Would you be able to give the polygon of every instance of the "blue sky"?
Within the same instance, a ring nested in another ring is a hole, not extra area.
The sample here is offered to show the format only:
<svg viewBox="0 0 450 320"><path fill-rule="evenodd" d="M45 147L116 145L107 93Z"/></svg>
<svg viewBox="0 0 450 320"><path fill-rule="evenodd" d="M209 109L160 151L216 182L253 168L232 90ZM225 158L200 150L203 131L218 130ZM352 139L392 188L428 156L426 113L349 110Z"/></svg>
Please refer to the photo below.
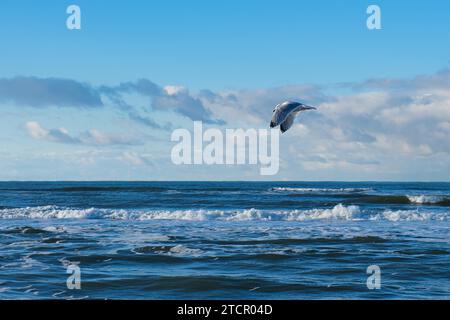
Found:
<svg viewBox="0 0 450 320"><path fill-rule="evenodd" d="M319 113L304 116L281 142L285 157L279 174L270 179L319 180L450 180L449 147L445 141L450 131L448 82L450 63L450 3L446 1L345 1L341 0L297 1L102 1L43 1L3 0L0 11L0 163L2 180L218 180L261 179L256 168L173 167L170 162L170 128L181 126L191 129L193 120L209 121L212 127L265 127L274 104L286 99L300 99L319 107ZM82 13L82 30L70 31L65 27L66 9L69 4L79 5ZM371 4L379 4L382 14L382 30L369 31L366 27L366 7ZM175 96L165 97L137 90L139 79L145 79L162 92L171 87L182 87ZM120 95L121 105L111 99L111 92ZM214 99L207 98L205 92L211 93ZM440 117L430 117L439 111ZM127 92L120 84L128 85Z"/></svg>
<svg viewBox="0 0 450 320"><path fill-rule="evenodd" d="M303 82L328 83L363 80L368 77L411 76L448 67L450 62L448 37L450 4L446 1L375 1L382 9L382 31L372 32L365 28L366 7L374 1L285 1L207 1L203 0L183 1L40 1L2 1L0 37L3 49L0 67L4 76L24 75L65 77L96 83L118 83L125 79L150 78L157 83L179 83L194 89L208 88L213 89L272 86ZM72 32L65 28L65 8L74 2L82 8L82 32Z"/></svg>

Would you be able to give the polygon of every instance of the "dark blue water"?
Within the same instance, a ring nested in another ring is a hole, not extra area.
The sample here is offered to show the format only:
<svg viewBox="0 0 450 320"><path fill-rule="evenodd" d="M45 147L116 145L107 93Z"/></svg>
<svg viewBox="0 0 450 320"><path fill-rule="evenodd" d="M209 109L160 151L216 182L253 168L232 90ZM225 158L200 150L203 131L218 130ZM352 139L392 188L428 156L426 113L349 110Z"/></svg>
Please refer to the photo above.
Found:
<svg viewBox="0 0 450 320"><path fill-rule="evenodd" d="M450 298L450 183L341 183L267 182L261 183L239 182L158 182L135 183L119 182L60 183L53 182L0 182L0 299L88 298L201 299L207 298L240 299L373 299ZM67 288L67 265L78 265L81 271L81 290ZM381 289L368 290L366 268L372 264L381 269Z"/></svg>

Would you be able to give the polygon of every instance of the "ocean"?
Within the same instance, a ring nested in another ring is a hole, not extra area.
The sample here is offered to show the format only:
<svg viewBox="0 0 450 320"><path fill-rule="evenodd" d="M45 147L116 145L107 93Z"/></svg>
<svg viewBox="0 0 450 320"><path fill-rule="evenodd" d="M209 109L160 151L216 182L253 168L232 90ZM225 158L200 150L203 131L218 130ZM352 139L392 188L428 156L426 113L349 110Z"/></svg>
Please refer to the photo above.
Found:
<svg viewBox="0 0 450 320"><path fill-rule="evenodd" d="M300 182L0 182L0 299L418 299L450 299L450 183ZM68 283L73 271L69 266L77 266L80 288L69 289ZM379 281L376 287L371 286L374 275Z"/></svg>

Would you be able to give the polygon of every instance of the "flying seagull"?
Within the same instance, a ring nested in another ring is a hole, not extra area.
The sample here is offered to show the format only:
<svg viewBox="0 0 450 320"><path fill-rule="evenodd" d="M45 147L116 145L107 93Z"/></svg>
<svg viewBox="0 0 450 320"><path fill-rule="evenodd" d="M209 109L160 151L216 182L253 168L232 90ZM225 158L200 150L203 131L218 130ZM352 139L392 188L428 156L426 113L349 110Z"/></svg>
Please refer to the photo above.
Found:
<svg viewBox="0 0 450 320"><path fill-rule="evenodd" d="M274 108L273 113L272 119L270 125L271 128L278 127L276 126L280 125L280 129L282 133L288 130L292 125L297 114L303 111L310 110L316 110L316 108L301 103L290 101L286 101L280 104L279 104Z"/></svg>

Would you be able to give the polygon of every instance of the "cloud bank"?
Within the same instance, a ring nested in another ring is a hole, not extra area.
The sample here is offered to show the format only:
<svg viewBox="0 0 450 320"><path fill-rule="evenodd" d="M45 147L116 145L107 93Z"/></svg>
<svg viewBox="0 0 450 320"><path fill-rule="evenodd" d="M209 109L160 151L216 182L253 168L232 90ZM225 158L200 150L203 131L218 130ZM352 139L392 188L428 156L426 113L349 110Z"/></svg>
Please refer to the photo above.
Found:
<svg viewBox="0 0 450 320"><path fill-rule="evenodd" d="M49 78L25 77L17 77L13 78L0 78L0 102L5 103L10 103L21 106L42 107L54 106L61 107L81 107L85 108L102 106L102 101L99 92L88 84L69 79Z"/></svg>
<svg viewBox="0 0 450 320"><path fill-rule="evenodd" d="M123 83L117 86L103 86L95 87L85 83L70 79L54 78L21 77L13 78L0 78L0 103L10 103L15 105L41 108L48 107L68 107L91 108L104 106L104 100L110 101L116 106L128 112L129 118L153 128L166 129L170 128L170 124L160 124L149 116L152 110L172 111L194 121L201 121L212 124L225 124L223 120L213 118L210 110L205 107L200 99L190 94L186 88L173 86L161 87L146 79ZM127 103L125 98L126 94L137 94L150 98L150 103L146 107L145 111L146 115L141 115L137 109Z"/></svg>
<svg viewBox="0 0 450 320"><path fill-rule="evenodd" d="M402 179L420 171L423 176L442 173L450 176L450 70L443 70L432 74L419 76L409 79L370 79L366 81L325 86L305 84L266 88L215 91L206 89L194 93L182 86L160 86L147 79L125 82L115 86L93 86L72 80L17 77L10 79L0 79L0 103L9 102L15 105L42 108L53 106L87 108L115 108L129 119L150 129L170 130L189 120L201 120L208 126L235 128L268 127L273 107L281 101L289 99L296 100L318 107L318 111L301 114L293 126L282 138L281 169L287 172L293 168L302 173L309 172L315 177L346 177L355 172L371 177L393 177ZM94 129L80 128L80 134L73 135L63 128L46 129L37 122L26 122L26 130L32 139L69 144L98 146L139 144L136 140L116 135L106 134ZM120 154L121 161L137 165L146 164L149 159L140 157L138 153ZM143 97L147 104L138 108L128 99L131 94ZM166 114L171 123L156 120L154 114ZM303 179L300 174L294 179Z"/></svg>
<svg viewBox="0 0 450 320"><path fill-rule="evenodd" d="M43 128L37 121L28 121L25 125L26 130L30 137L37 140L42 140L52 142L70 144L75 144L97 146L103 146L122 145L129 146L143 144L140 140L133 138L116 135L112 135L104 133L96 129L92 129L83 132L76 136L72 136L66 128L47 129Z"/></svg>

